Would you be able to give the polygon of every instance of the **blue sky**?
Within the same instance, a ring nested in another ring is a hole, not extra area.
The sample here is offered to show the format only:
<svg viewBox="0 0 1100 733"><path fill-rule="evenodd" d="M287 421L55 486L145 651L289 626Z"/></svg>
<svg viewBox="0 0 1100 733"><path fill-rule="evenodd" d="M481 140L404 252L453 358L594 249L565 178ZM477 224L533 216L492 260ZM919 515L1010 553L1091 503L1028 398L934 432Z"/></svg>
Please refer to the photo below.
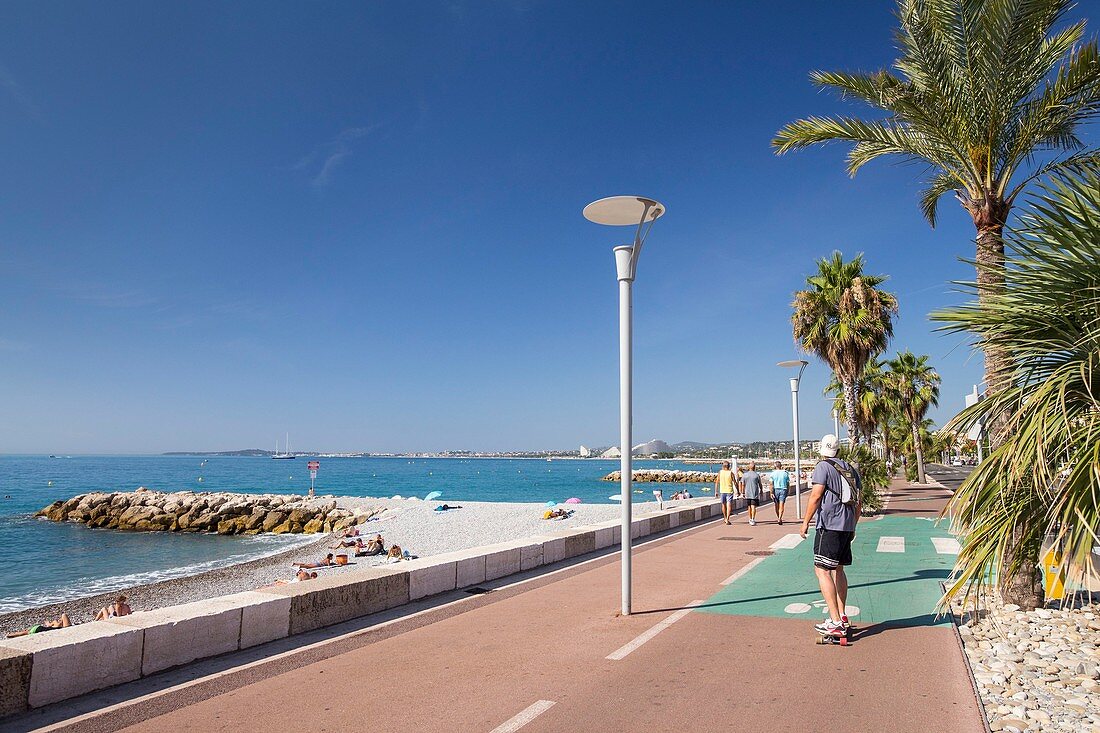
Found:
<svg viewBox="0 0 1100 733"><path fill-rule="evenodd" d="M942 420L954 412L981 374L981 361L960 338L935 334L926 314L958 298L948 281L969 277L973 232L967 216L946 198L937 230L929 229L917 207L919 169L879 163L848 179L841 147L776 157L768 146L774 131L795 117L846 109L807 82L811 68L878 68L894 59L892 3L472 2L443 3L8 3L0 27L0 384L0 452L142 452L269 447L289 429L293 448L333 450L527 449L612 444L617 436L617 297L611 248L628 234L585 222L579 211L590 200L621 192L654 196L669 207L647 243L636 284L635 435L640 439L724 441L785 438L790 422L787 376L774 362L794 357L788 303L820 255L865 252L869 271L888 274L902 305L893 346L930 354L943 376ZM802 385L803 428L809 436L830 428L826 367L813 360Z"/></svg>

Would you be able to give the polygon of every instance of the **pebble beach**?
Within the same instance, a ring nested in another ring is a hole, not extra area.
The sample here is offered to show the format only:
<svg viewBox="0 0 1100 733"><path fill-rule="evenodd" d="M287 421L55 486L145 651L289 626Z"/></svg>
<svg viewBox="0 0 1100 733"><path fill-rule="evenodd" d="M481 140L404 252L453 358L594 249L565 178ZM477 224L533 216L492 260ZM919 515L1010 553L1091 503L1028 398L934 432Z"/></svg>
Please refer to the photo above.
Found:
<svg viewBox="0 0 1100 733"><path fill-rule="evenodd" d="M1062 731L1078 733L1100 733L1100 604L1079 604L1025 611L1014 605L989 602L978 614L963 614L959 629L991 731L1013 733L1036 731Z"/></svg>
<svg viewBox="0 0 1100 733"><path fill-rule="evenodd" d="M574 510L572 516L563 520L543 520L544 504L493 502L448 502L458 508L441 512L433 511L439 503L410 499L390 499L323 496L316 501L336 500L339 506L348 509L383 510L369 521L359 525L360 534L369 537L382 533L386 547L396 544L413 555L423 557L547 533L567 527L574 527L615 519L622 515L618 504L582 504L561 506ZM66 612L73 623L89 622L98 610L113 601L118 592L128 593L134 611L147 610L250 590L294 577L293 562L319 561L338 541L338 534L325 534L310 543L265 557L188 576L137 586L0 615L0 633L10 633ZM319 569L317 573L328 575L385 563L384 557L353 557L347 566ZM656 501L634 503L633 514L639 517L657 510ZM665 502L666 506L694 503L689 500L682 502Z"/></svg>

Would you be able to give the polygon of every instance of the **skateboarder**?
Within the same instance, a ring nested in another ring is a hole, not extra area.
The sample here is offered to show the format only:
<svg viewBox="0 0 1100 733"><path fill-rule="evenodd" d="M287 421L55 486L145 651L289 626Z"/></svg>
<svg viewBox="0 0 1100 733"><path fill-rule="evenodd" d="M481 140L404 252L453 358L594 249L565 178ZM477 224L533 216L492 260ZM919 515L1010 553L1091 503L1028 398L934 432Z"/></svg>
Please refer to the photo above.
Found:
<svg viewBox="0 0 1100 733"><path fill-rule="evenodd" d="M822 595L828 608L829 618L814 628L822 635L845 636L849 625L846 610L848 583L844 567L852 564L852 543L860 511L860 478L855 468L846 461L836 458L839 448L839 441L836 435L826 434L821 440L819 449L822 459L815 467L811 478L812 488L800 535L804 538L808 535L810 520L816 516L814 548L814 568Z"/></svg>
<svg viewBox="0 0 1100 733"><path fill-rule="evenodd" d="M731 524L730 517L733 507L735 499L735 490L736 478L729 461L724 461L715 481L715 491L721 497L724 522L727 526Z"/></svg>
<svg viewBox="0 0 1100 733"><path fill-rule="evenodd" d="M755 527L756 523L756 514L763 492L761 475L755 469L756 465L754 461L750 461L748 465L748 470L742 473L740 480L741 493L746 499L748 508L749 524Z"/></svg>
<svg viewBox="0 0 1100 733"><path fill-rule="evenodd" d="M774 462L774 470L770 472L769 477L772 488L772 496L777 519L779 525L783 525L783 519L786 499L788 494L790 479L790 475L782 466L782 462L778 460Z"/></svg>

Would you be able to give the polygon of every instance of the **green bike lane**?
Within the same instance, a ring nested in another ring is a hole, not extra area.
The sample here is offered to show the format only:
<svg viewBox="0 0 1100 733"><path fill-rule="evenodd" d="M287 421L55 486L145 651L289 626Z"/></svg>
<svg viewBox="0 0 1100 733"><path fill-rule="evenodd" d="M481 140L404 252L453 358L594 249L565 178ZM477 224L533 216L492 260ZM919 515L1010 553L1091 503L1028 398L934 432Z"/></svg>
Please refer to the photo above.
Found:
<svg viewBox="0 0 1100 733"><path fill-rule="evenodd" d="M942 584L949 576L958 544L944 527L938 526L929 518L890 515L875 521L860 522L853 546L853 564L847 571L849 581L848 614L854 625L929 626L948 624L950 620L935 613L935 607L942 594ZM824 617L826 609L811 567L814 535L812 531L804 542L795 534L789 534L780 540L774 554L764 557L746 573L722 588L697 609L699 613L802 619L815 622ZM797 546L786 550L781 546L796 542Z"/></svg>

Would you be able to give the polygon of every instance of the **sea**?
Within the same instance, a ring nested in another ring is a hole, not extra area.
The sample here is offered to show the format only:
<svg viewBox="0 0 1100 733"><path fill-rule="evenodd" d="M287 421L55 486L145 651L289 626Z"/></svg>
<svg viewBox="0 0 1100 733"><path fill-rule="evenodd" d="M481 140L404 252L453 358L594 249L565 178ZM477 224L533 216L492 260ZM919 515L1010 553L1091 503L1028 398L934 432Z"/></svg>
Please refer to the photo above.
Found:
<svg viewBox="0 0 1100 733"><path fill-rule="evenodd" d="M216 491L305 494L311 486L306 457L280 461L265 457L211 456L32 456L0 455L0 556L5 561L0 576L0 614L187 575L277 553L311 541L311 535L262 535L246 537L154 532L123 532L33 518L33 513L55 501L91 491L131 491L141 486L159 491ZM362 458L321 458L315 493L372 497L423 497L434 491L442 492L438 501L561 502L574 496L587 503L610 503L619 486L600 479L620 466L618 460L370 457ZM707 467L670 461L634 461L634 467L699 470ZM648 488L634 500L653 500Z"/></svg>

